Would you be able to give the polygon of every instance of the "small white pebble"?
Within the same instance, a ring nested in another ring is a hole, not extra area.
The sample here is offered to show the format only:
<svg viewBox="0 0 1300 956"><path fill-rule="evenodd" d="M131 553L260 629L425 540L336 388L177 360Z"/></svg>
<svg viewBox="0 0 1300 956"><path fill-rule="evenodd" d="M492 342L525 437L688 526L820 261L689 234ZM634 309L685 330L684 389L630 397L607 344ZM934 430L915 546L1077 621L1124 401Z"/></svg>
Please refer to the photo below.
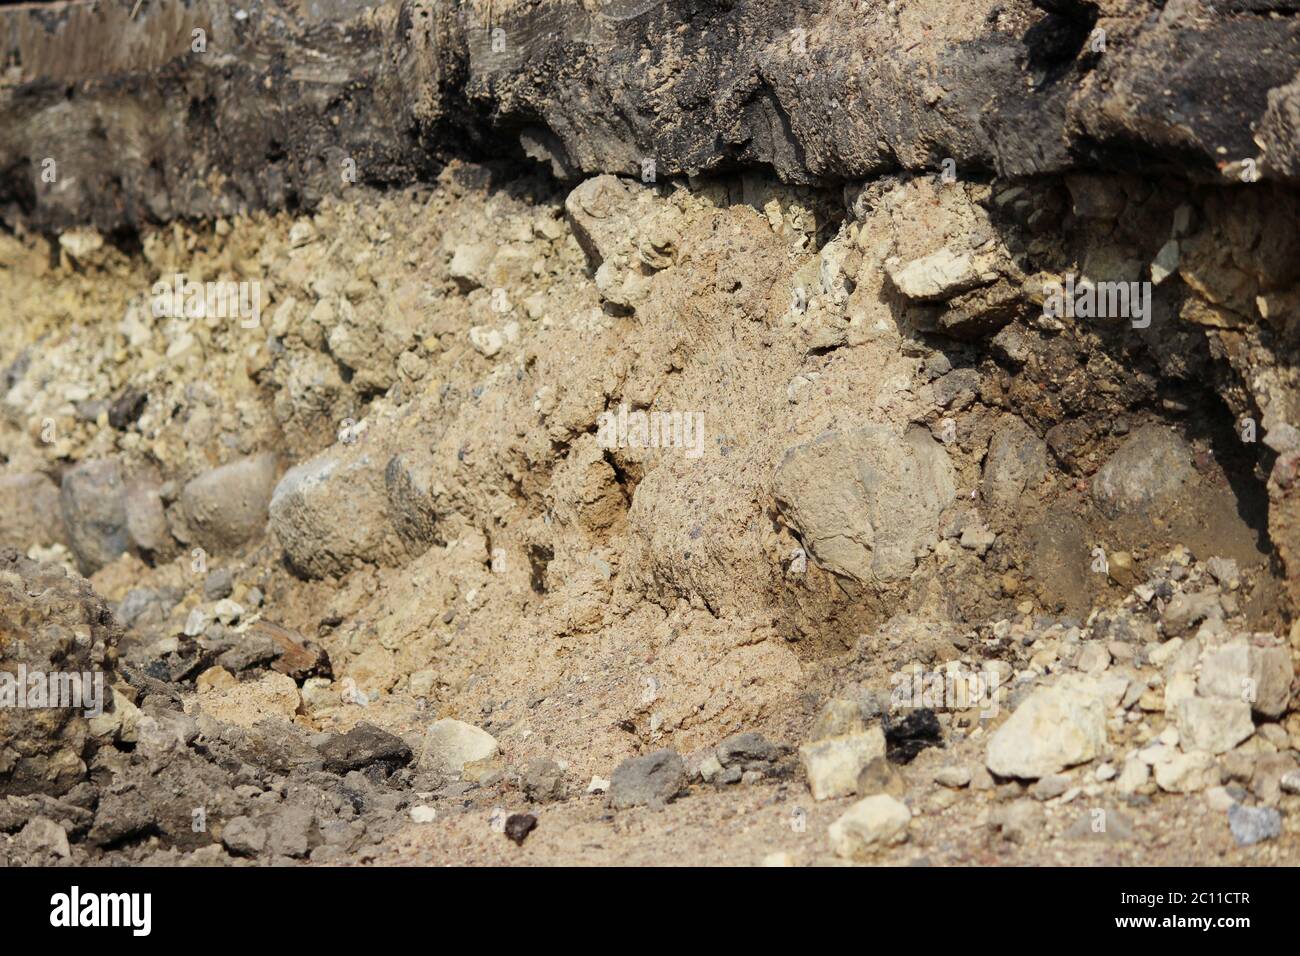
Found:
<svg viewBox="0 0 1300 956"><path fill-rule="evenodd" d="M214 615L219 622L228 625L233 624L243 616L244 608L236 602L228 598L217 602L213 610Z"/></svg>

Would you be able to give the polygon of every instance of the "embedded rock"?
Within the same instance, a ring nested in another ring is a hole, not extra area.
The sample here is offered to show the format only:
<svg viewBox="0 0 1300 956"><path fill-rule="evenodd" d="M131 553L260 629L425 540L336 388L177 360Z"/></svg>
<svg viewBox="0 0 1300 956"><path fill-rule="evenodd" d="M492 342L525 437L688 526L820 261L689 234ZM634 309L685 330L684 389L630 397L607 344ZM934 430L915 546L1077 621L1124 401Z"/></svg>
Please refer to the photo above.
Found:
<svg viewBox="0 0 1300 956"><path fill-rule="evenodd" d="M196 543L213 552L232 550L262 535L266 528L269 501L276 484L276 462L273 454L266 453L232 462L199 475L185 485L181 498L186 520Z"/></svg>
<svg viewBox="0 0 1300 956"><path fill-rule="evenodd" d="M922 429L910 429L903 437L882 426L865 426L850 431L830 432L787 451L775 474L774 491L778 504L797 529L815 560L829 571L860 583L898 580L911 574L919 555L936 540L939 515L955 496L954 471L944 448Z"/></svg>
<svg viewBox="0 0 1300 956"><path fill-rule="evenodd" d="M1106 742L1105 708L1100 697L1075 688L1054 685L1034 691L993 735L989 743L987 763L988 769L999 776L1036 779L1087 761L1099 755Z"/></svg>

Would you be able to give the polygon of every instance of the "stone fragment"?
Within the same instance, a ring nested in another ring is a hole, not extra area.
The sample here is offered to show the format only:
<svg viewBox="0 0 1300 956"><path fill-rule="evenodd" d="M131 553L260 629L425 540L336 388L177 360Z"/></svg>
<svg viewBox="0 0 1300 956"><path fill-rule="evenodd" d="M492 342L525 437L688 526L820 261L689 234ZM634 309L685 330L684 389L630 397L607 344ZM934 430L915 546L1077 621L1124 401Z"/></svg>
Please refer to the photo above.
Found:
<svg viewBox="0 0 1300 956"><path fill-rule="evenodd" d="M856 792L858 777L864 767L874 759L885 756L886 744L883 731L877 726L864 732L813 742L800 747L799 753L814 800L821 800L851 795Z"/></svg>
<svg viewBox="0 0 1300 956"><path fill-rule="evenodd" d="M205 600L215 601L230 597L233 592L233 576L231 571L226 568L212 570L205 578L203 588Z"/></svg>
<svg viewBox="0 0 1300 956"><path fill-rule="evenodd" d="M1206 789L1205 798L1208 805L1215 811L1225 813L1237 802L1232 793L1227 787L1220 785Z"/></svg>
<svg viewBox="0 0 1300 956"><path fill-rule="evenodd" d="M245 632L245 637L264 638L270 641L278 652L271 665L272 669L300 681L317 676L329 676L331 672L330 662L325 650L313 640L294 630L264 619L258 619Z"/></svg>
<svg viewBox="0 0 1300 956"><path fill-rule="evenodd" d="M533 802L544 803L564 799L566 794L565 775L564 769L554 760L547 758L540 758L531 761L525 766L520 778L520 786L526 798Z"/></svg>
<svg viewBox="0 0 1300 956"><path fill-rule="evenodd" d="M318 749L324 762L324 769L334 773L342 774L355 770L361 770L376 764L383 765L389 772L410 762L412 755L411 750L401 738L366 722L360 722L345 734L333 736Z"/></svg>
<svg viewBox="0 0 1300 956"><path fill-rule="evenodd" d="M267 850L274 854L298 858L305 857L321 841L315 815L309 807L299 804L281 805L277 810L259 821L265 826L267 835Z"/></svg>
<svg viewBox="0 0 1300 956"><path fill-rule="evenodd" d="M946 766L936 772L933 779L939 785L953 789L960 789L970 785L973 776L968 768L961 766Z"/></svg>
<svg viewBox="0 0 1300 956"><path fill-rule="evenodd" d="M466 765L495 756L498 750L497 741L491 734L470 724L451 718L444 718L435 722L427 731L422 750L422 761L427 760L432 767L448 773L460 773Z"/></svg>
<svg viewBox="0 0 1300 956"><path fill-rule="evenodd" d="M123 501L126 517L126 526L132 549L138 553L157 557L168 553L172 547L173 541L156 477L147 471L129 477L125 484Z"/></svg>
<svg viewBox="0 0 1300 956"><path fill-rule="evenodd" d="M1224 698L1210 698L1196 696L1180 700L1175 711L1177 725L1183 745L1186 749L1203 750L1212 754L1223 754L1248 738L1254 731L1250 705L1244 701Z"/></svg>
<svg viewBox="0 0 1300 956"><path fill-rule="evenodd" d="M1033 800L1022 799L995 807L989 817L989 825L999 833L1003 839L1009 842L1023 845L1031 842L1043 827L1044 811L1041 804Z"/></svg>
<svg viewBox="0 0 1300 956"><path fill-rule="evenodd" d="M832 850L837 856L848 859L860 859L866 856L873 847L898 843L906 839L912 813L906 804L886 793L863 798L854 804L829 827L828 834Z"/></svg>
<svg viewBox="0 0 1300 956"><path fill-rule="evenodd" d="M538 823L537 817L532 814L525 813L521 814L513 814L506 818L504 833L507 837L518 846L521 846L530 833L535 829Z"/></svg>
<svg viewBox="0 0 1300 956"><path fill-rule="evenodd" d="M982 263L977 256L969 252L959 253L945 247L923 257L896 265L887 265L887 271L895 287L908 299L921 302L931 302L945 300L989 282L986 277L987 263Z"/></svg>
<svg viewBox="0 0 1300 956"><path fill-rule="evenodd" d="M1222 608L1217 594L1211 591L1193 592L1180 591L1173 596L1166 606L1162 620L1167 634L1176 635L1207 619L1220 619L1222 615Z"/></svg>
<svg viewBox="0 0 1300 956"><path fill-rule="evenodd" d="M59 859L68 859L71 854L67 831L55 821L43 816L35 816L18 833L17 842L31 853L46 854Z"/></svg>
<svg viewBox="0 0 1300 956"><path fill-rule="evenodd" d="M1126 760L1120 773L1115 782L1116 789L1122 794L1131 794L1135 793L1148 782L1151 772L1149 766L1138 758L1132 758Z"/></svg>
<svg viewBox="0 0 1300 956"><path fill-rule="evenodd" d="M268 836L266 830L256 824L248 816L240 815L228 820L222 830L221 839L223 844L233 855L254 857L260 855L266 847Z"/></svg>
<svg viewBox="0 0 1300 956"><path fill-rule="evenodd" d="M725 767L739 764L748 769L753 769L759 765L769 764L776 760L779 755L777 748L760 734L753 732L745 732L730 736L719 743L716 749L718 760Z"/></svg>
<svg viewBox="0 0 1300 956"><path fill-rule="evenodd" d="M228 670L220 666L213 666L199 674L195 681L196 691L200 694L216 690L226 689L237 685L238 681Z"/></svg>
<svg viewBox="0 0 1300 956"><path fill-rule="evenodd" d="M244 616L244 608L239 604L228 597L215 603L212 609L212 614L217 621L227 626L232 625L239 621Z"/></svg>
<svg viewBox="0 0 1300 956"><path fill-rule="evenodd" d="M865 732L869 725L869 718L858 701L842 698L830 698L824 705L810 732L809 739L813 741Z"/></svg>
<svg viewBox="0 0 1300 956"><path fill-rule="evenodd" d="M1248 656L1253 699L1249 699L1254 711L1266 717L1277 719L1289 710L1291 699L1291 687L1294 676L1294 668L1290 649L1280 645L1263 647L1251 644Z"/></svg>
<svg viewBox="0 0 1300 956"><path fill-rule="evenodd" d="M1044 801L1054 799L1066 793L1072 785L1072 781L1069 776L1062 774L1051 774L1038 779L1029 789L1030 795L1039 800Z"/></svg>
<svg viewBox="0 0 1300 956"><path fill-rule="evenodd" d="M629 758L616 768L610 782L607 799L610 806L615 809L624 809L637 806L655 806L672 801L684 788L686 781L684 764L680 756L673 750L665 748L642 756Z"/></svg>
<svg viewBox="0 0 1300 956"><path fill-rule="evenodd" d="M1157 785L1162 790L1174 793L1193 793L1218 785L1220 780L1219 771L1212 754L1202 751L1193 751L1188 753L1179 753L1154 764L1153 768Z"/></svg>
<svg viewBox="0 0 1300 956"><path fill-rule="evenodd" d="M1251 846L1265 840L1276 839L1281 833L1281 815L1277 809L1270 807L1249 807L1239 804L1235 804L1228 809L1228 818L1230 831L1239 846Z"/></svg>
<svg viewBox="0 0 1300 956"><path fill-rule="evenodd" d="M1093 759L1101 752L1106 742L1105 710L1100 699L1081 690L1054 685L1034 691L993 735L989 743L987 764L990 771L1002 777L1038 778Z"/></svg>
<svg viewBox="0 0 1300 956"><path fill-rule="evenodd" d="M1150 269L1152 282L1158 286L1177 271L1180 260L1179 243L1175 240L1171 239L1164 244L1151 262Z"/></svg>

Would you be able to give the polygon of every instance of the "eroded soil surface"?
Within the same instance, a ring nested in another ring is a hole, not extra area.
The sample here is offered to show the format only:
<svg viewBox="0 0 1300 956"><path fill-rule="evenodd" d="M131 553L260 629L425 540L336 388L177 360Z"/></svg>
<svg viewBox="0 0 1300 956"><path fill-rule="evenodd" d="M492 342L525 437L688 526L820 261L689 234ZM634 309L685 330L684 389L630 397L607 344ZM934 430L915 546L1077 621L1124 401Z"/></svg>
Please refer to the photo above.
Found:
<svg viewBox="0 0 1300 956"><path fill-rule="evenodd" d="M1208 187L1102 174L987 182L904 174L818 191L754 174L652 183L602 174L570 187L515 167L454 162L429 186L377 194L360 186L309 216L261 213L114 237L83 226L52 237L0 233L0 545L0 658L4 669L99 670L112 692L104 714L0 708L0 856L11 863L788 864L1297 863L1300 715L1293 713L1287 498L1298 446L1284 311L1296 294L1295 196L1274 186ZM1153 285L1148 326L1117 317L1049 316L1043 300L1066 275ZM258 314L219 307L168 315L156 304L178 282L255 282Z"/></svg>

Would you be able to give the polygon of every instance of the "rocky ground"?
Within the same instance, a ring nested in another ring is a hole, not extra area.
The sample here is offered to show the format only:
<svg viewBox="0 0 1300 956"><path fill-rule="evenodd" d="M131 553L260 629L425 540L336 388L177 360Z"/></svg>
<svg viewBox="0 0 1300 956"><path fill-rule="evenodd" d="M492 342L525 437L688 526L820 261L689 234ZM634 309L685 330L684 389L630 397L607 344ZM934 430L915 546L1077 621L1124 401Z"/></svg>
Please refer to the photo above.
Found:
<svg viewBox="0 0 1300 956"><path fill-rule="evenodd" d="M0 672L99 674L107 699L102 713L0 696L0 859L12 865L671 864L1292 864L1300 862L1300 715L1295 706L1300 389L1295 385L1300 205L1280 149L1263 180L1230 161L1200 176L1217 136L1241 153L1240 117L1189 111L1179 154L1168 126L1130 127L1150 63L1170 69L1161 45L1240 29L1291 48L1283 13L1237 20L1184 3L1144 21L1127 2L1100 5L1126 60L1061 60L1092 4L1014 4L931 31L924 4L881 4L862 28L876 45L902 30L939 85L917 89L873 60L867 84L920 111L907 123L866 111L869 130L773 120L793 95L811 110L830 86L801 86L748 46L762 2L714 11L772 89L746 88L739 120L690 94L682 56L646 27L653 70L674 95L618 79L629 128L601 127L569 93L627 60L613 41L645 11L600 12L566 79L488 64L422 3L367 12L360 35L288 34L319 49L320 90L343 82L327 67L358 36L441 38L432 66L376 46L355 69L420 75L427 98L375 81L376 113L336 118L343 135L375 140L365 176L331 196L308 189L323 173L236 160L205 140L182 179L168 179L150 132L106 144L124 170L114 186L77 178L42 197L0 187ZM114 129L140 105L108 107L119 87L89 84L73 107L22 72L63 69L44 44L100 12L69 8L47 32L13 31L22 56L1 84L0 163L39 133L62 143L94 115ZM411 164L419 138L385 138L381 120L410 108L425 122L511 131L522 153ZM1061 141L1027 159L1022 109L1001 98L978 129L942 106L984 68L1009 87L1029 76ZM1146 321L1054 311L1051 290L1072 279L1150 284ZM183 283L252 282L257 310L159 305ZM207 108L242 130L241 64L218 84L205 60L166 81L213 88ZM497 12L537 58L576 34L541 30L544 5L509 4ZM1292 95L1227 70L1267 111L1258 140L1285 138ZM1103 158L1137 135L1184 162L1118 170ZM657 170L623 143L649 121L659 137ZM704 15L679 35L712 56L722 41ZM933 164L922 140L944 141L966 135L952 166ZM303 150L322 130L287 120L276 129ZM226 185L198 186L199 159L231 169ZM805 22L828 43L843 11ZM1030 29L1028 61L998 59Z"/></svg>
<svg viewBox="0 0 1300 956"><path fill-rule="evenodd" d="M506 170L455 163L428 189L329 203L312 217L263 215L150 233L132 250L88 230L4 238L5 356L4 657L55 670L102 668L113 691L104 715L7 709L1 826L9 862L904 862L1269 862L1294 859L1300 716L1291 713L1293 650L1268 531L1262 442L1250 443L1211 384L1226 373L1198 289L1225 278L1205 234L1239 227L1240 206L1147 183L1087 177L1007 186L901 176L827 193L754 177L657 185L603 175L568 190ZM1186 253L1162 284L1151 330L1042 315L1040 289L1073 248L1083 268L1148 268L1172 234ZM177 272L197 279L260 276L267 301L257 329L223 316L152 317L152 285ZM703 446L634 447L601 439L601 413L621 407L702 414Z"/></svg>

